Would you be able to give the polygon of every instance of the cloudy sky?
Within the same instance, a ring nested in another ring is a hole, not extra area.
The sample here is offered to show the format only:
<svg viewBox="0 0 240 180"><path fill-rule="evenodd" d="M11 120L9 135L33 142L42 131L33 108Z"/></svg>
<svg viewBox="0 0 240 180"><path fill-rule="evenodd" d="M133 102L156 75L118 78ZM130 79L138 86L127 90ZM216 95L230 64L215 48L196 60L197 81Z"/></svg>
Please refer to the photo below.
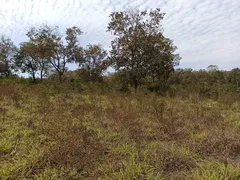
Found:
<svg viewBox="0 0 240 180"><path fill-rule="evenodd" d="M37 26L46 23L52 25L59 25L63 30L67 27L75 25L80 27L84 33L80 39L83 46L92 43L99 43L108 48L112 38L111 34L106 31L109 20L109 15L112 11L116 11L128 9L137 8L141 10L153 8L160 8L166 15L163 24L165 36L174 40L174 44L178 47L178 51L182 58L180 65L183 68L191 68L196 69L205 68L210 64L214 64L218 65L220 69L229 69L240 66L240 0L0 0L0 34L10 37L16 43L26 40L25 34L27 29L33 25Z"/></svg>

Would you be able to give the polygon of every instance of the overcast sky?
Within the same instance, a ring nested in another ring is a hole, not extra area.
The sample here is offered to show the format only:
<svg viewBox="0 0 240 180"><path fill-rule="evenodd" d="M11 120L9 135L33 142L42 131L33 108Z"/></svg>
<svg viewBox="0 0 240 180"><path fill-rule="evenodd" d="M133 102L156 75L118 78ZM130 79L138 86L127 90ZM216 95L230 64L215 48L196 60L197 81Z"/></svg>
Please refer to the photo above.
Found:
<svg viewBox="0 0 240 180"><path fill-rule="evenodd" d="M167 13L163 22L164 35L174 40L174 44L178 47L178 51L182 58L180 65L181 68L191 68L195 69L206 68L209 64L214 64L218 65L220 69L230 69L236 67L240 67L240 0L0 0L0 34L10 37L16 43L26 40L25 34L28 28L33 25L40 25L44 23L60 26L63 30L67 27L75 25L80 27L84 33L80 39L83 46L92 43L101 43L103 47L108 48L112 38L111 34L106 31L109 20L109 15L112 11L116 11L134 8L142 10L153 8L161 8L162 12Z"/></svg>

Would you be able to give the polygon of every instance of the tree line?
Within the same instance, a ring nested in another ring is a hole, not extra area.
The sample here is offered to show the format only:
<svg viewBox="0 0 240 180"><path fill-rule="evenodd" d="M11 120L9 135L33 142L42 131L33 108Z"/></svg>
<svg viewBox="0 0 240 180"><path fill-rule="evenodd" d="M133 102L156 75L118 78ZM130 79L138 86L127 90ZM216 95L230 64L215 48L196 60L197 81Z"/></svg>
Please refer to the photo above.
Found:
<svg viewBox="0 0 240 180"><path fill-rule="evenodd" d="M177 48L173 44L172 40L164 36L162 30L162 21L165 15L158 9L146 11L126 11L114 12L110 14L110 21L106 30L114 34L115 38L111 42L111 49L109 54L99 44L89 45L85 48L80 46L79 37L82 33L80 27L75 26L66 29L65 34L61 34L59 28L46 25L30 28L26 34L28 38L28 42L21 42L18 48L9 38L2 36L0 43L0 69L1 75L9 76L15 72L28 73L35 82L38 73L41 80L45 77L48 77L53 71L58 75L59 81L62 81L62 77L66 72L68 63L77 63L79 68L84 70L89 76L89 80L96 81L109 66L113 67L116 72L120 72L126 75L130 81L137 88L145 76L150 76L154 80L166 79L173 71L175 65L178 65L180 59L179 55L174 53Z"/></svg>
<svg viewBox="0 0 240 180"><path fill-rule="evenodd" d="M16 46L13 41L9 38L2 36L0 40L0 75L4 77L8 77L20 72L29 74L34 83L38 76L41 81L49 76L56 75L59 82L63 82L65 76L68 72L67 68L69 63L76 63L78 66L78 75L85 80L91 82L98 82L102 80L104 72L111 66L116 72L108 78L120 84L122 90L126 90L130 86L136 89L140 86L146 86L150 89L156 91L173 85L192 86L200 83L202 88L207 84L223 84L233 84L239 88L240 82L240 71L237 67L231 71L219 71L216 66L210 65L207 70L194 71L190 69L175 69L175 66L179 65L181 58L176 52L177 47L173 44L173 40L168 38L163 35L163 30L162 23L165 14L158 8L147 11L132 10L115 12L110 14L110 21L107 27L107 31L113 34L114 38L111 42L111 47L109 53L99 44L91 44L84 48L80 44L79 38L83 33L79 27L75 26L67 28L64 34L61 34L59 27L55 26L43 25L39 27L33 27L28 30L26 34L28 41L23 42Z"/></svg>

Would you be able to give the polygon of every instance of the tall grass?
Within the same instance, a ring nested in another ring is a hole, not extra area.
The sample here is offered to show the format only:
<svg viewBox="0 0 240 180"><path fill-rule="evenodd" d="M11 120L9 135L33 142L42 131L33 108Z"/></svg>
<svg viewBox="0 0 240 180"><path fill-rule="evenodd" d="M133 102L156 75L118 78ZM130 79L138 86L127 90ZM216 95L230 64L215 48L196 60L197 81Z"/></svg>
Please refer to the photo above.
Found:
<svg viewBox="0 0 240 180"><path fill-rule="evenodd" d="M0 179L57 179L160 179L210 179L214 180L225 179L239 179L240 159L240 101L235 94L222 94L218 99L203 99L198 96L178 97L161 97L151 93L129 93L107 92L95 90L84 90L85 87L64 85L50 85L42 84L32 85L21 83L10 83L0 84Z"/></svg>

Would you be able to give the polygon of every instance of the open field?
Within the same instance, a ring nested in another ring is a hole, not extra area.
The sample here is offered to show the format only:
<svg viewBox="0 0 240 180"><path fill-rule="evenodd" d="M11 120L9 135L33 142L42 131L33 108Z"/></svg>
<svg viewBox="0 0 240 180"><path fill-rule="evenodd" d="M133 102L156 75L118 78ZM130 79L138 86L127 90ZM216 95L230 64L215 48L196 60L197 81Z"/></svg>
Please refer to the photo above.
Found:
<svg viewBox="0 0 240 180"><path fill-rule="evenodd" d="M5 83L0 85L0 179L4 180L31 179L39 180L84 179L117 179L121 180L144 179L175 179L218 180L222 179L229 180L240 179L240 96L236 94L227 94L220 96L216 100L208 99L201 99L196 96L190 96L186 98L177 97L173 98L156 96L150 93L126 93L108 92L72 90L54 88L43 85L30 85Z"/></svg>

